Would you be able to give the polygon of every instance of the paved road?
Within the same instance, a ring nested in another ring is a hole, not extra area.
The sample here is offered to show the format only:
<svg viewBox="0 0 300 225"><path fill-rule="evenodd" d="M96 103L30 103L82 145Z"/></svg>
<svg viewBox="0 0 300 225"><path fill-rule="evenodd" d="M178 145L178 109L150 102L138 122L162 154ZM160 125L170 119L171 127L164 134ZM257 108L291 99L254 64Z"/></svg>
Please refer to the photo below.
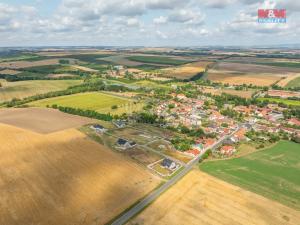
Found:
<svg viewBox="0 0 300 225"><path fill-rule="evenodd" d="M221 138L216 142L212 145L207 148L197 157L188 164L187 165L183 170L168 181L160 187L152 192L141 201L128 211L123 214L115 220L112 224L113 225L121 225L126 223L130 219L145 208L148 205L161 195L165 191L172 186L177 182L190 171L193 167L193 166L197 164L199 160L208 149L212 149L219 146L224 140L230 137L236 133L240 127L239 125L238 128L229 135L225 136Z"/></svg>

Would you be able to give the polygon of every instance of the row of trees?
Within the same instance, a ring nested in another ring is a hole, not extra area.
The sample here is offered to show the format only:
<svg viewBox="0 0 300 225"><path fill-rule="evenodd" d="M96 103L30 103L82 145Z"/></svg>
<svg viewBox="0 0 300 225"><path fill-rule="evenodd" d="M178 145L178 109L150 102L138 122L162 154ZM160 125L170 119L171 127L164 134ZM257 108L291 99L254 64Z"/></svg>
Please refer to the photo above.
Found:
<svg viewBox="0 0 300 225"><path fill-rule="evenodd" d="M112 121L113 120L113 116L109 114L105 114L99 113L95 111L91 110L85 110L77 108L66 107L54 105L51 106L51 107L60 111L71 114L76 115L92 118L100 120L108 121Z"/></svg>

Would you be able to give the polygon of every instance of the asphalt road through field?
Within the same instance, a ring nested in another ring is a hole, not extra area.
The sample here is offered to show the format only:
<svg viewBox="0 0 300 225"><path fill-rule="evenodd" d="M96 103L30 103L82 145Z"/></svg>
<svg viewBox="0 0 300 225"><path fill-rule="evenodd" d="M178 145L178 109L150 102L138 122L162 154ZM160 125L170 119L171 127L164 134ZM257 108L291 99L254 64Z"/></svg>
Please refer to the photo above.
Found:
<svg viewBox="0 0 300 225"><path fill-rule="evenodd" d="M161 195L161 194L167 190L176 183L184 176L196 165L203 155L208 149L213 149L219 146L223 141L232 136L240 129L241 125L238 125L237 129L230 134L221 138L216 142L212 145L207 148L197 157L188 164L186 166L181 172L177 174L172 178L160 187L152 192L137 204L129 210L116 219L112 224L113 225L120 225L124 224L141 211L148 205Z"/></svg>

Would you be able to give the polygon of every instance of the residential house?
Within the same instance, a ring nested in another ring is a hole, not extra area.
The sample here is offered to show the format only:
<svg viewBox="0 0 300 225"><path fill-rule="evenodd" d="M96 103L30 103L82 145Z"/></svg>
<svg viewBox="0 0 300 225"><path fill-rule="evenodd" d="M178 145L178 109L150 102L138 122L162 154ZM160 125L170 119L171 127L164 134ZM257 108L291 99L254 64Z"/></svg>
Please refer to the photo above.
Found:
<svg viewBox="0 0 300 225"><path fill-rule="evenodd" d="M236 150L234 146L229 145L225 145L220 148L220 152L222 155L226 155L228 156L233 154Z"/></svg>
<svg viewBox="0 0 300 225"><path fill-rule="evenodd" d="M161 162L161 166L168 169L173 170L177 169L175 168L177 167L175 162L167 158L166 158Z"/></svg>
<svg viewBox="0 0 300 225"><path fill-rule="evenodd" d="M300 126L300 120L296 118L292 118L288 120L288 124L298 126Z"/></svg>
<svg viewBox="0 0 300 225"><path fill-rule="evenodd" d="M97 132L103 133L107 131L107 129L103 127L104 126L97 124L95 124L90 127L90 128L96 131Z"/></svg>
<svg viewBox="0 0 300 225"><path fill-rule="evenodd" d="M116 143L117 147L122 149L126 149L131 148L135 146L136 146L136 142L133 141L131 142L125 139L119 138Z"/></svg>
<svg viewBox="0 0 300 225"><path fill-rule="evenodd" d="M126 125L126 121L122 120L115 120L117 121L113 121L113 124L118 128L124 128Z"/></svg>
<svg viewBox="0 0 300 225"><path fill-rule="evenodd" d="M194 157L198 156L201 152L201 150L194 148L196 149L191 149L187 151L184 152L185 154L190 156Z"/></svg>

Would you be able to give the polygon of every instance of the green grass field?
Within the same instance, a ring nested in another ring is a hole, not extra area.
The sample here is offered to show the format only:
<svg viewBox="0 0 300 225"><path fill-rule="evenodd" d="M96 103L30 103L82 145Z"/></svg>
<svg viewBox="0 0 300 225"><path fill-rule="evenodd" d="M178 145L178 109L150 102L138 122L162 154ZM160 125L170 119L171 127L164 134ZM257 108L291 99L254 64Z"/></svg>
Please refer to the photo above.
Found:
<svg viewBox="0 0 300 225"><path fill-rule="evenodd" d="M300 87L300 77L298 77L294 79L289 82L285 87L291 88Z"/></svg>
<svg viewBox="0 0 300 225"><path fill-rule="evenodd" d="M2 86L0 89L0 102L8 101L14 98L22 98L34 95L39 94L45 93L53 91L63 90L70 86L78 85L79 84L83 82L80 80L40 80L11 82L7 82L4 80L0 80L0 84L1 82Z"/></svg>
<svg viewBox="0 0 300 225"><path fill-rule="evenodd" d="M296 100L283 99L275 98L259 98L257 99L261 101L268 100L270 102L283 103L287 105L296 106L300 106L300 101Z"/></svg>
<svg viewBox="0 0 300 225"><path fill-rule="evenodd" d="M300 208L300 144L286 141L281 141L273 147L238 158L226 160L206 162L200 164L200 169L210 174L228 182L262 195L268 198L276 200L284 204L299 210Z"/></svg>
<svg viewBox="0 0 300 225"><path fill-rule="evenodd" d="M104 113L110 113L114 114L115 110L117 114L121 113L126 112L126 110L130 111L130 107L133 102L131 99L121 97L103 93L99 92L92 92L88 93L83 93L65 96L63 96L47 99L37 101L30 104L32 106L42 107L46 107L47 105L51 106L55 104L59 106L63 106L67 107L78 108L89 110L93 110ZM119 108L114 110L110 107L116 104ZM123 112L120 112L120 109L124 109Z"/></svg>
<svg viewBox="0 0 300 225"><path fill-rule="evenodd" d="M180 65L191 62L189 61L180 60L168 57L156 56L129 56L131 57L127 57L127 59L138 62L147 63L161 64L170 65Z"/></svg>

